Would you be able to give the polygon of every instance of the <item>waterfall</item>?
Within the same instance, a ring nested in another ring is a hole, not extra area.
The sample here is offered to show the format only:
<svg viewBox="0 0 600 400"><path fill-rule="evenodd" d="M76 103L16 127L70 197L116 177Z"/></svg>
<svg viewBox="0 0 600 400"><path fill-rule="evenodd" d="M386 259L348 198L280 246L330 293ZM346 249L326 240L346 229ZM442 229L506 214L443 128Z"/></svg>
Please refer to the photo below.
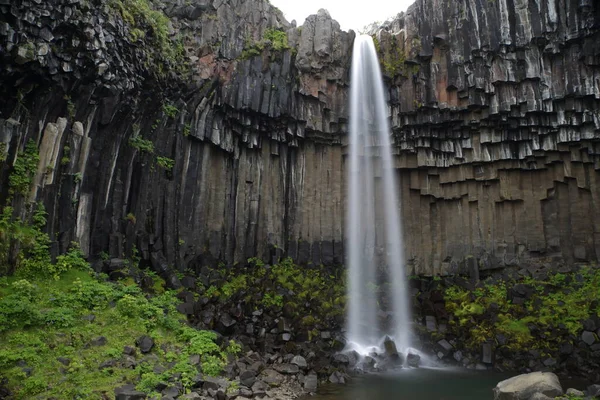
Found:
<svg viewBox="0 0 600 400"><path fill-rule="evenodd" d="M349 347L365 354L370 348L379 346L384 335L392 337L399 351L407 352L411 345L409 299L404 268L405 261L400 213L400 206L391 150L391 133L387 117L387 105L385 101L383 84L377 55L371 36L362 35L355 38L351 70L350 103L350 134L348 180L348 203L346 225L347 233L348 297L349 301L347 330ZM389 289L385 296L391 300L392 326L383 327L378 324L378 292L383 285Z"/></svg>

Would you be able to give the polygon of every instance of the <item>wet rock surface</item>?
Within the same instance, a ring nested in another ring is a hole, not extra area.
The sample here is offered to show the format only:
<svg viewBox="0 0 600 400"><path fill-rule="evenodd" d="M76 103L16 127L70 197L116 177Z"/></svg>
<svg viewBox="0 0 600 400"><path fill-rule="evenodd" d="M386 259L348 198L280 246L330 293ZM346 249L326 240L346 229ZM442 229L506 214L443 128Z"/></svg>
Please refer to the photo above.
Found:
<svg viewBox="0 0 600 400"><path fill-rule="evenodd" d="M18 152L30 138L38 143L43 156L30 198L45 202L58 253L77 240L86 254L97 258L102 251L117 259L136 245L142 258L163 274L171 264L196 269L220 259L231 263L255 256L268 260L286 253L302 263L340 264L343 260L344 189L349 65L354 32L345 33L324 9L309 18L302 29L292 26L266 1L211 1L188 5L167 1L155 4L168 18L169 37L180 37L189 69L181 69L148 38L135 40L133 27L105 2L36 2L20 0L0 5L0 47L3 64L0 136L5 162L0 175L4 187ZM594 2L539 3L531 0L510 8L502 1L476 0L437 8L431 0L418 0L405 14L373 31L378 40L387 83L401 188L409 264L414 273L448 273L538 263L549 254L559 263L597 260L599 231L597 169L599 82L598 5ZM246 52L271 29L286 32L289 49L275 50L268 45L253 56ZM152 141L152 151L140 150L132 136ZM148 68L148 59L163 67ZM181 285L173 275L169 284Z"/></svg>

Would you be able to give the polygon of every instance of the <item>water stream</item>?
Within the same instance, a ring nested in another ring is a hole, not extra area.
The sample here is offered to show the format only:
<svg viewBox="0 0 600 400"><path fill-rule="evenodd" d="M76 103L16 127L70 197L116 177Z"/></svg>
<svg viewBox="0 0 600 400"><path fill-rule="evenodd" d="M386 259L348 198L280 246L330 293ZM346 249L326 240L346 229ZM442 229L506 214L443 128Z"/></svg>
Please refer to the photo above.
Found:
<svg viewBox="0 0 600 400"><path fill-rule="evenodd" d="M349 271L348 297L349 301L348 324L348 348L366 355L371 349L380 347L384 335L389 335L394 341L399 351L404 352L411 347L410 318L404 266L405 261L397 186L395 181L387 107L379 63L372 38L366 34L355 38L351 71L350 102L350 129L347 231L348 243L347 260ZM385 296L391 300L392 323L382 327L378 320L379 305L378 288L384 286L389 289Z"/></svg>

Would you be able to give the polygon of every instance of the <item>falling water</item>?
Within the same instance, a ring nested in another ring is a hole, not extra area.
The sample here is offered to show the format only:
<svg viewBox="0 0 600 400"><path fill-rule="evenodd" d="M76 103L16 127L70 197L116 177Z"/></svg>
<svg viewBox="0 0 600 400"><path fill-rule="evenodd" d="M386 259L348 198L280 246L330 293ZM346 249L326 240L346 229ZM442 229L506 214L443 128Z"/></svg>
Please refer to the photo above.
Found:
<svg viewBox="0 0 600 400"><path fill-rule="evenodd" d="M380 69L374 45L370 36L362 35L355 38L351 72L350 103L349 198L347 224L349 279L348 296L349 300L348 339L351 347L360 352L379 345L383 336L387 334L393 338L399 351L405 352L410 348L410 320L404 268L404 256L400 213L390 145L390 131ZM393 322L386 332L378 325L377 280L381 273L377 271L385 271L391 298Z"/></svg>

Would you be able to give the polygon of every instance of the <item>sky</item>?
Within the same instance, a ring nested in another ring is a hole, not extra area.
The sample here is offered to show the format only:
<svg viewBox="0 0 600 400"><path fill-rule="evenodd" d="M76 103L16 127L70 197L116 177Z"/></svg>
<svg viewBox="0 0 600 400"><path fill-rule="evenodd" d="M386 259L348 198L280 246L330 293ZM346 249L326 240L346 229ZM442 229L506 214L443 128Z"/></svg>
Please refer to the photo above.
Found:
<svg viewBox="0 0 600 400"><path fill-rule="evenodd" d="M295 19L299 27L307 16L312 14L316 14L319 9L323 8L328 10L333 19L337 20L343 30L347 30L352 29L356 31L362 30L364 26L373 22L378 21L382 22L402 11L405 11L415 0L369 0L365 2L357 2L346 0L270 0L270 2L281 10L289 22Z"/></svg>

